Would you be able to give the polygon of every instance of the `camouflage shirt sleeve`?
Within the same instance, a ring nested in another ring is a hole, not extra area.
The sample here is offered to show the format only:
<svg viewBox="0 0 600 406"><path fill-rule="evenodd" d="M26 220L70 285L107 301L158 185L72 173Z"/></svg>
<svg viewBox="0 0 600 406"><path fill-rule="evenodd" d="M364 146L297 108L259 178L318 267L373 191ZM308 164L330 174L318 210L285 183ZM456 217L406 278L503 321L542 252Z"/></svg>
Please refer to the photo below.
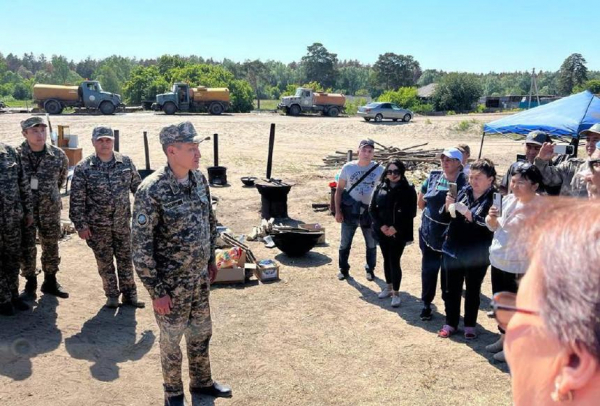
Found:
<svg viewBox="0 0 600 406"><path fill-rule="evenodd" d="M18 164L18 177L20 197L23 210L24 216L29 216L33 214L32 194L28 178L25 174L24 169L21 162L20 155L15 153L15 159Z"/></svg>
<svg viewBox="0 0 600 406"><path fill-rule="evenodd" d="M166 296L168 293L165 285L158 275L154 253L154 232L159 222L159 204L151 195L148 188L142 188L136 192L133 212L132 227L132 255L137 274L153 300Z"/></svg>
<svg viewBox="0 0 600 406"><path fill-rule="evenodd" d="M59 189L63 187L65 185L68 175L69 162L67 157L65 153L61 151L62 152L61 157L62 160L61 165L60 172L58 178L58 187Z"/></svg>
<svg viewBox="0 0 600 406"><path fill-rule="evenodd" d="M209 203L209 208L210 246L210 255L208 263L213 263L215 259L216 240L218 236L216 228L217 224L216 216L212 206L212 200L209 185L205 176L202 173L201 179L207 192Z"/></svg>
<svg viewBox="0 0 600 406"><path fill-rule="evenodd" d="M70 220L73 222L75 228L78 232L88 228L85 217L86 192L87 184L86 174L83 165L79 164L75 167L71 185L70 193L69 216Z"/></svg>
<svg viewBox="0 0 600 406"><path fill-rule="evenodd" d="M131 163L131 167L132 169L131 174L132 178L131 179L130 191L135 194L138 188L142 181L142 180L137 169L133 163L132 161Z"/></svg>
<svg viewBox="0 0 600 406"><path fill-rule="evenodd" d="M562 185L569 176L569 172L571 171L571 164L567 161L563 162L560 164L555 166L551 166L549 161L544 160L536 156L534 163L540 171L543 177L543 181L544 185L549 186L558 186Z"/></svg>

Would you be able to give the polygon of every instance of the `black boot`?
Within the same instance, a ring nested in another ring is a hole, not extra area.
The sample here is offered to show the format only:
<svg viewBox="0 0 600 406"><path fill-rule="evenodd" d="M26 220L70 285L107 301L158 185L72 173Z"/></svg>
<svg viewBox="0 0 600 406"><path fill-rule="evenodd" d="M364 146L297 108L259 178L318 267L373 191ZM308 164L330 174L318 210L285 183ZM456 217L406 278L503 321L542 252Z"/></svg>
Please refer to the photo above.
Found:
<svg viewBox="0 0 600 406"><path fill-rule="evenodd" d="M185 398L183 394L174 396L169 396L165 393L164 401L164 405L167 406L185 406L188 404L185 402Z"/></svg>
<svg viewBox="0 0 600 406"><path fill-rule="evenodd" d="M190 392L194 394L206 395L214 397L228 397L226 398L232 397L232 391L230 387L226 385L220 384L214 380L212 385L207 387L190 387Z"/></svg>
<svg viewBox="0 0 600 406"><path fill-rule="evenodd" d="M0 315L9 316L15 315L15 310L13 305L10 301L0 304Z"/></svg>
<svg viewBox="0 0 600 406"><path fill-rule="evenodd" d="M32 301L36 299L37 297L37 276L32 276L34 277L27 277L25 287L19 298L26 301Z"/></svg>
<svg viewBox="0 0 600 406"><path fill-rule="evenodd" d="M57 282L55 274L47 274L46 272L45 276L43 284L42 282L41 291L44 293L56 296L62 298L69 298L69 293L64 290L61 285Z"/></svg>

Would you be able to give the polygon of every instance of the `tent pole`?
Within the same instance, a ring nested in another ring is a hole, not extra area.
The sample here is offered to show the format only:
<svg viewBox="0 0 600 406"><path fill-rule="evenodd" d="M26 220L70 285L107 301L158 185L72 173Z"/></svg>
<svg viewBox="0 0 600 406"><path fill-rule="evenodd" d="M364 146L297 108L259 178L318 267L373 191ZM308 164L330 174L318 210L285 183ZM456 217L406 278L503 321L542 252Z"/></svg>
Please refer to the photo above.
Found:
<svg viewBox="0 0 600 406"><path fill-rule="evenodd" d="M481 141L479 154L478 159L481 159L483 146L485 135L485 130L482 134L482 136Z"/></svg>

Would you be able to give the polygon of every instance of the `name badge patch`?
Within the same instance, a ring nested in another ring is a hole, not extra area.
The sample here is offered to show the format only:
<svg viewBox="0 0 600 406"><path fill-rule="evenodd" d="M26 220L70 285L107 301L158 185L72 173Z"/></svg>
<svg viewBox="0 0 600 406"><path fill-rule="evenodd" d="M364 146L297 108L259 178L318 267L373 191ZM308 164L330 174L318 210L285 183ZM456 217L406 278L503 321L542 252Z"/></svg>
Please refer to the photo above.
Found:
<svg viewBox="0 0 600 406"><path fill-rule="evenodd" d="M37 178L35 177L31 177L30 182L31 190L38 190L39 184L39 182Z"/></svg>

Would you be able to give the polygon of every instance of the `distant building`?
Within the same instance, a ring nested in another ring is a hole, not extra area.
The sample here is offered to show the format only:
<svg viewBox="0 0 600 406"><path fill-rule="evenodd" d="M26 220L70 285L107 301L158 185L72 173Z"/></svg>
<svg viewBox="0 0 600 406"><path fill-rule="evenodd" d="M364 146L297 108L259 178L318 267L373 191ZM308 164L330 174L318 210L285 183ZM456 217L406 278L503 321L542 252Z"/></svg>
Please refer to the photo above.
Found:
<svg viewBox="0 0 600 406"><path fill-rule="evenodd" d="M417 89L417 95L419 99L423 102L430 102L433 96L435 89L438 85L435 83L431 83L431 84L421 87Z"/></svg>
<svg viewBox="0 0 600 406"><path fill-rule="evenodd" d="M526 109L529 107L533 108L538 106L537 96L532 96L531 104L529 104L529 95L508 95L506 96L484 96L479 99L479 104L484 105L486 109L493 110L516 109ZM562 98L560 96L548 95L539 95L540 106Z"/></svg>

